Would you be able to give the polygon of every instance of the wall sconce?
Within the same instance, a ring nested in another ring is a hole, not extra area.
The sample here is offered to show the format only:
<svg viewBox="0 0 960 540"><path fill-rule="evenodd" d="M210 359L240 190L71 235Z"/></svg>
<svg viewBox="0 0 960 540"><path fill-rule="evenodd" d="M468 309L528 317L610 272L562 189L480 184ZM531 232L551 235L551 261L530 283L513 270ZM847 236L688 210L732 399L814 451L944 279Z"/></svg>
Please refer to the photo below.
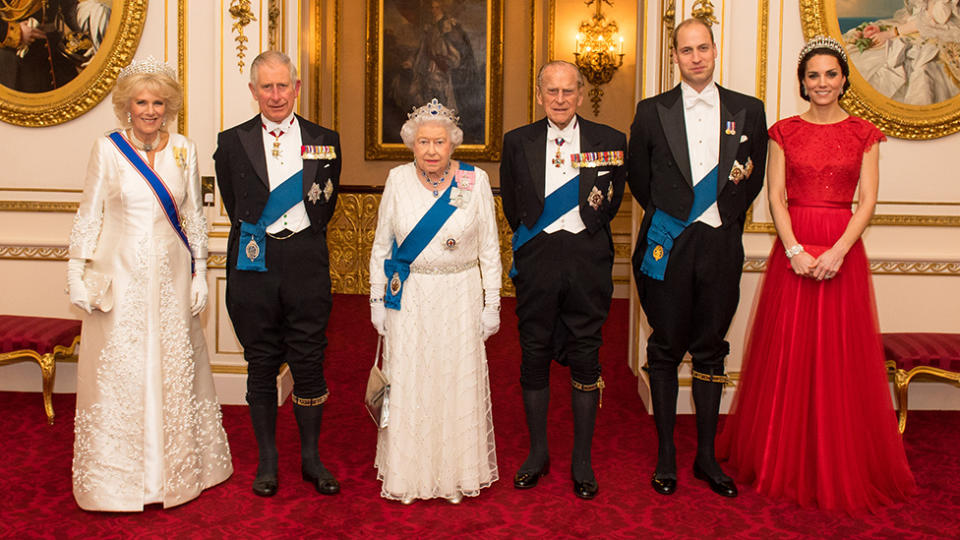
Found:
<svg viewBox="0 0 960 540"><path fill-rule="evenodd" d="M575 62L585 79L594 86L589 92L595 117L599 114L599 107L603 92L600 86L609 82L616 71L623 63L623 39L618 33L618 27L615 21L606 22L602 9L602 3L613 5L611 0L586 0L585 5L596 4L596 11L590 21L582 21L576 36Z"/></svg>

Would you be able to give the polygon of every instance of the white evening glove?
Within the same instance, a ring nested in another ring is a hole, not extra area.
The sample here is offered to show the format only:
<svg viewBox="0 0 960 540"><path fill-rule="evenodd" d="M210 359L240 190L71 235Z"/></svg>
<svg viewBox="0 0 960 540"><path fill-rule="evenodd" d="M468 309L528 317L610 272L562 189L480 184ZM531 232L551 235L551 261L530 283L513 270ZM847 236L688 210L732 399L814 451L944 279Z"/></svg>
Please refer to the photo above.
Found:
<svg viewBox="0 0 960 540"><path fill-rule="evenodd" d="M195 269L195 273L192 278L190 295L191 301L191 312L192 316L198 316L204 309L208 299L208 287L206 279L207 264L207 260L205 259L195 259L194 263Z"/></svg>
<svg viewBox="0 0 960 540"><path fill-rule="evenodd" d="M370 300L371 322L379 335L384 336L386 335L385 321L386 319L386 310L383 297L375 297L371 295Z"/></svg>
<svg viewBox="0 0 960 540"><path fill-rule="evenodd" d="M500 323L500 289L484 289L484 307L481 313L481 324L482 338L485 342L491 336L499 331Z"/></svg>
<svg viewBox="0 0 960 540"><path fill-rule="evenodd" d="M85 259L80 259L72 258L68 260L67 277L68 293L72 304L88 313L92 313L92 309L89 302L89 295L86 287L82 279L86 261Z"/></svg>

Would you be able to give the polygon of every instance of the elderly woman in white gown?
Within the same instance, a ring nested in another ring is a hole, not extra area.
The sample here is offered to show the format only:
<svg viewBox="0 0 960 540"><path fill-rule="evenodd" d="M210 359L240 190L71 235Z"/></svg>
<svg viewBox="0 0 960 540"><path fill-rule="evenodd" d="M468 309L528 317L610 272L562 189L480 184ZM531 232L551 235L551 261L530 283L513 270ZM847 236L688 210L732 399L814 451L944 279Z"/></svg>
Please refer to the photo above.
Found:
<svg viewBox="0 0 960 540"><path fill-rule="evenodd" d="M498 479L487 364L484 341L499 330L501 271L499 245L492 192L486 172L467 163L451 160L452 151L462 142L463 134L452 111L434 100L412 112L400 132L404 143L414 151L414 161L391 169L384 188L370 262L371 316L374 327L385 339L384 372L390 381L389 426L379 431L375 466L382 484L381 497L410 503L417 499L443 498L458 504L464 496L474 496Z"/></svg>
<svg viewBox="0 0 960 540"><path fill-rule="evenodd" d="M195 143L178 134L166 132L165 125L175 119L183 97L173 69L151 58L133 63L120 72L113 96L114 109L124 128L97 138L89 161L83 194L70 237L67 287L71 302L85 312L78 364L72 492L81 509L103 511L141 511L146 504L159 503L168 508L188 501L232 475L232 462L214 386L199 315L207 300L206 274L207 236L202 206Z"/></svg>
<svg viewBox="0 0 960 540"><path fill-rule="evenodd" d="M945 101L960 93L960 0L904 0L904 7L896 11L891 18L860 25L844 34L851 62L871 86L885 96L905 104L922 106Z"/></svg>

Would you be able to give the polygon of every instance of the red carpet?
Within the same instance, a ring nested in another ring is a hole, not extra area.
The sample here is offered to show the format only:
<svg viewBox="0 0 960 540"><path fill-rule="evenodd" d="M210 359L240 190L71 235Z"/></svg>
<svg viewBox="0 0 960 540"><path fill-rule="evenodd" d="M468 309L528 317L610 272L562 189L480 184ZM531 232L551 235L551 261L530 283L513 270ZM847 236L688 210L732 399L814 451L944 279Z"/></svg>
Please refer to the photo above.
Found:
<svg viewBox="0 0 960 540"><path fill-rule="evenodd" d="M628 307L626 301L614 301L601 355L607 384L594 443L594 463L601 491L593 502L575 499L568 471L571 446L570 389L567 370L554 366L550 436L553 470L535 489L521 492L512 488L512 475L525 456L527 439L519 387L519 355L512 299L505 299L501 332L488 342L500 479L493 487L455 507L443 501L418 502L410 506L381 500L374 467L375 430L360 402L376 342L364 296L336 296L329 332L328 371L332 397L325 411L321 455L344 486L339 497L322 497L299 478L298 438L289 401L280 411L278 442L281 454L280 492L270 500L257 497L249 491L257 455L245 406L224 406L224 423L230 438L236 472L232 478L183 506L167 510L154 506L136 515L89 513L79 510L72 499L70 477L73 435L73 395L56 395L57 424L46 426L39 393L0 393L0 429L4 442L0 469L4 489L0 498L0 538L115 538L478 537L810 537L960 537L960 412L911 412L906 438L907 454L920 487L920 495L877 516L853 517L801 509L792 503L767 499L744 487L737 499L722 499L690 474L695 442L693 416L681 416L676 427L681 471L678 492L670 497L659 496L649 488L649 476L655 463L656 442L652 418L642 411L634 377L625 365Z"/></svg>

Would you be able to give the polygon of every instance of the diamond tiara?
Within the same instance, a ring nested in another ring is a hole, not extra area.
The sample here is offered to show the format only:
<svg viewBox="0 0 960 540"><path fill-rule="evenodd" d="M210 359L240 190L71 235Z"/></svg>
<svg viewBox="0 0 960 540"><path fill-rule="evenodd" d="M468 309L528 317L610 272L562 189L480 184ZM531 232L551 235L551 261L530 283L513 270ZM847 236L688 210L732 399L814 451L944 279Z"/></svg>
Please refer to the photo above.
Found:
<svg viewBox="0 0 960 540"><path fill-rule="evenodd" d="M448 120L455 125L459 125L459 117L455 115L454 111L446 107L439 102L437 98L433 98L429 103L420 107L414 107L412 112L408 114L408 119L413 121L436 120Z"/></svg>
<svg viewBox="0 0 960 540"><path fill-rule="evenodd" d="M157 73L161 73L166 75L175 81L177 80L177 75L174 69L168 65L156 59L152 56L149 56L141 60L135 60L121 70L118 76L118 81L128 76L136 74Z"/></svg>
<svg viewBox="0 0 960 540"><path fill-rule="evenodd" d="M807 42L807 43L801 51L799 55L798 62L802 61L805 56L811 51L816 49L823 48L832 50L838 53L842 58L844 62L848 62L846 51L843 45L835 39L829 36L817 35Z"/></svg>

